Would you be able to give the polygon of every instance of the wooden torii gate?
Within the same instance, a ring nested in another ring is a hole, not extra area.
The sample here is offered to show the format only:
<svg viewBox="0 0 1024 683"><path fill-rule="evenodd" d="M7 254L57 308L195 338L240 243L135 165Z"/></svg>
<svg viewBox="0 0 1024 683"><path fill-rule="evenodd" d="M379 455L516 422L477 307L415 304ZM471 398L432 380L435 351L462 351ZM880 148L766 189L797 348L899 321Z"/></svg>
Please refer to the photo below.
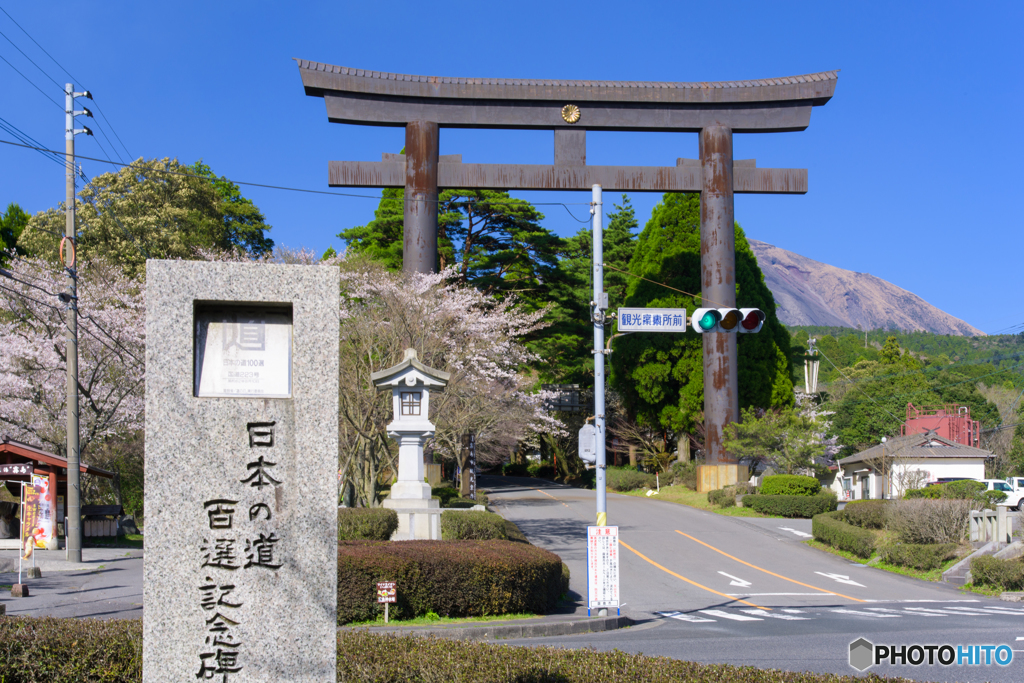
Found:
<svg viewBox="0 0 1024 683"><path fill-rule="evenodd" d="M383 154L380 162L329 161L330 187L392 187L405 189L403 267L406 272L433 272L437 261L437 203L439 188L513 190L590 190L596 183L606 190L633 192L701 192L701 257L703 306L713 307L735 306L734 193L806 194L807 169L758 169L754 160L733 160L733 134L802 131L809 125L812 107L826 104L836 90L837 70L793 77L723 82L635 82L429 77L363 70L297 60L306 95L324 98L330 122L406 128L405 154ZM464 164L460 155L439 156L439 128L549 129L554 131L554 161L553 165ZM586 130L697 132L700 136L700 159L677 159L674 167L590 166L586 164ZM706 459L708 465L736 463L722 447L722 427L739 419L736 334L716 333L703 335Z"/></svg>

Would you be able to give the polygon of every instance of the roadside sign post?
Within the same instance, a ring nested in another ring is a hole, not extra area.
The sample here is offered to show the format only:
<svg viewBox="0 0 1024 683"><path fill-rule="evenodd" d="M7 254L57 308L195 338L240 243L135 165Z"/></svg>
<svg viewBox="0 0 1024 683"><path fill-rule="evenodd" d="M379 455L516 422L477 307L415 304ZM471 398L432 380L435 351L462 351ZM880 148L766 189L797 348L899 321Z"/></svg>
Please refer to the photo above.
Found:
<svg viewBox="0 0 1024 683"><path fill-rule="evenodd" d="M377 603L384 603L384 620L386 625L389 621L389 604L397 602L397 593L396 582L377 582Z"/></svg>
<svg viewBox="0 0 1024 683"><path fill-rule="evenodd" d="M598 609L598 616L606 616L608 608L615 608L618 616L619 612L619 559L618 526L588 526L587 556L588 608L588 617L594 609Z"/></svg>

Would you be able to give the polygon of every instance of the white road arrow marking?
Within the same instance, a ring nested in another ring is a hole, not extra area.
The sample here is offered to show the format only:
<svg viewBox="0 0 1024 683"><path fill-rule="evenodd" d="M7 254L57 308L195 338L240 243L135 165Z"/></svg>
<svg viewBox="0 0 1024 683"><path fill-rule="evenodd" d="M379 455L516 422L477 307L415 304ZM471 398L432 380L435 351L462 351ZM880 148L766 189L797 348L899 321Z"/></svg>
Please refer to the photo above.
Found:
<svg viewBox="0 0 1024 683"><path fill-rule="evenodd" d="M743 587L748 587L752 585L752 583L748 581L742 579L731 575L721 571L718 572L718 573L731 579L730 585L734 586Z"/></svg>
<svg viewBox="0 0 1024 683"><path fill-rule="evenodd" d="M656 612L661 616L694 623L714 623L716 620L703 618L698 616L679 612Z"/></svg>
<svg viewBox="0 0 1024 683"><path fill-rule="evenodd" d="M866 586L855 581L850 580L849 576L843 575L819 572L814 572L817 574L834 580L840 583L862 587Z"/></svg>
<svg viewBox="0 0 1024 683"><path fill-rule="evenodd" d="M741 611L755 616L766 617L784 620L808 620L808 617L794 616L787 614L772 613L759 609L742 609Z"/></svg>
<svg viewBox="0 0 1024 683"><path fill-rule="evenodd" d="M777 527L781 530L790 532L798 536L806 538L811 538L813 534L810 534L797 530L787 527Z"/></svg>
<svg viewBox="0 0 1024 683"><path fill-rule="evenodd" d="M701 613L722 618L739 621L759 621L764 620L760 618L731 613L720 610L699 610Z"/></svg>
<svg viewBox="0 0 1024 683"><path fill-rule="evenodd" d="M878 618L900 618L900 616L895 614L883 614L871 612L842 609L832 609L831 612L843 614L848 614Z"/></svg>

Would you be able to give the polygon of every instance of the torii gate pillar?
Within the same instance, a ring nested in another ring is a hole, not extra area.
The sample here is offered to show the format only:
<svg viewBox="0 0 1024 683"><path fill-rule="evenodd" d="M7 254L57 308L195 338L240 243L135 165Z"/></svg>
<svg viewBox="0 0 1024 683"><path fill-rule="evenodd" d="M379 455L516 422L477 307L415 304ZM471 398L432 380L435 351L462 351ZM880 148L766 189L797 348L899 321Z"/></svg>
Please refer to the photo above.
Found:
<svg viewBox="0 0 1024 683"><path fill-rule="evenodd" d="M406 123L406 159L404 201L403 269L404 273L430 273L436 271L437 256L439 128L438 123L418 120Z"/></svg>
<svg viewBox="0 0 1024 683"><path fill-rule="evenodd" d="M701 130L699 148L702 176L700 214L700 235L702 306L716 308L736 306L733 156L732 129L722 126L709 126ZM722 447L722 431L726 425L739 420L737 335L725 333L702 334L705 414L705 461L707 465L732 464L736 462Z"/></svg>

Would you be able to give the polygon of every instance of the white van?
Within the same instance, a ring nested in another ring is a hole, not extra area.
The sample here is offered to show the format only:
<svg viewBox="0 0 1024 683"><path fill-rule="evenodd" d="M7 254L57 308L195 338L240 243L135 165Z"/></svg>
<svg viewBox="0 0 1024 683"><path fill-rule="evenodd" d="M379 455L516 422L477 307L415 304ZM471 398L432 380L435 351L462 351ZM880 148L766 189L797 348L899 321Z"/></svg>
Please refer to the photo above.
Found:
<svg viewBox="0 0 1024 683"><path fill-rule="evenodd" d="M1011 487L1013 491L1024 491L1024 477L1008 477L1006 480Z"/></svg>

